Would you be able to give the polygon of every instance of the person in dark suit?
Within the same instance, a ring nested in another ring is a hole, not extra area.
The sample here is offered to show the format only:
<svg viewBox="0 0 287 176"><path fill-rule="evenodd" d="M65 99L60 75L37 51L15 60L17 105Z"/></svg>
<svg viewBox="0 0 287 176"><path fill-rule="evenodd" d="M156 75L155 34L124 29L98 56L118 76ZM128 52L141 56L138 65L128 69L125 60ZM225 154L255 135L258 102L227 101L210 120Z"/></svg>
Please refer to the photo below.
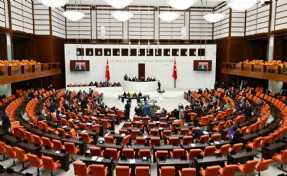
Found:
<svg viewBox="0 0 287 176"><path fill-rule="evenodd" d="M204 62L200 62L200 65L198 66L198 70L206 71L207 70L207 66L205 66Z"/></svg>
<svg viewBox="0 0 287 176"><path fill-rule="evenodd" d="M6 111L5 111L3 116L2 117L2 129L7 132L9 132L9 129L11 126L10 120Z"/></svg>
<svg viewBox="0 0 287 176"><path fill-rule="evenodd" d="M250 119L252 115L252 110L250 106L248 105L247 104L246 108L243 109L243 112L246 118L246 119Z"/></svg>
<svg viewBox="0 0 287 176"><path fill-rule="evenodd" d="M81 100L81 108L82 114L84 114L84 110L88 107L87 106L86 98L83 96Z"/></svg>
<svg viewBox="0 0 287 176"><path fill-rule="evenodd" d="M125 118L126 120L130 119L130 110L131 106L128 100L125 106Z"/></svg>
<svg viewBox="0 0 287 176"><path fill-rule="evenodd" d="M85 71L85 67L81 65L83 64L79 63L76 67L75 70L78 71Z"/></svg>
<svg viewBox="0 0 287 176"><path fill-rule="evenodd" d="M237 127L233 127L233 131L235 131L234 135L233 136L232 141L233 143L237 143L239 140L241 136L240 132L239 131L238 129L237 131Z"/></svg>
<svg viewBox="0 0 287 176"><path fill-rule="evenodd" d="M160 91L161 89L161 84L159 80L158 83L158 89L156 90Z"/></svg>
<svg viewBox="0 0 287 176"><path fill-rule="evenodd" d="M126 81L128 81L128 78L127 74L125 74L124 79Z"/></svg>

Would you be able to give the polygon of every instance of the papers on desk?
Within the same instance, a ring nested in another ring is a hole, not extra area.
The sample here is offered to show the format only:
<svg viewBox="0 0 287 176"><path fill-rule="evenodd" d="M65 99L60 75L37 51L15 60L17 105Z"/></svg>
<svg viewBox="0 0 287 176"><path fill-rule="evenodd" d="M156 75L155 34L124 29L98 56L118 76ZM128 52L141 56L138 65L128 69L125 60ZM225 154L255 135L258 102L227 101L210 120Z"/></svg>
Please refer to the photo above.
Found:
<svg viewBox="0 0 287 176"><path fill-rule="evenodd" d="M123 137L127 134L124 133L122 133L121 136Z"/></svg>
<svg viewBox="0 0 287 176"><path fill-rule="evenodd" d="M67 126L63 126L62 128L67 128Z"/></svg>
<svg viewBox="0 0 287 176"><path fill-rule="evenodd" d="M66 115L64 114L60 117L66 118Z"/></svg>
<svg viewBox="0 0 287 176"><path fill-rule="evenodd" d="M190 144L191 147L195 147L197 145L193 144Z"/></svg>
<svg viewBox="0 0 287 176"><path fill-rule="evenodd" d="M142 136L145 138L147 138L147 135Z"/></svg>
<svg viewBox="0 0 287 176"><path fill-rule="evenodd" d="M159 130L163 130L163 128L161 127L159 127Z"/></svg>
<svg viewBox="0 0 287 176"><path fill-rule="evenodd" d="M214 144L221 144L217 141L214 141Z"/></svg>
<svg viewBox="0 0 287 176"><path fill-rule="evenodd" d="M203 132L206 136L208 133L207 131L203 131Z"/></svg>
<svg viewBox="0 0 287 176"><path fill-rule="evenodd" d="M89 125L87 126L91 126L93 124L89 122L85 124Z"/></svg>
<svg viewBox="0 0 287 176"><path fill-rule="evenodd" d="M98 157L96 161L100 162L105 158L102 157Z"/></svg>
<svg viewBox="0 0 287 176"><path fill-rule="evenodd" d="M129 162L130 164L134 164L135 163L135 159L130 159Z"/></svg>
<svg viewBox="0 0 287 176"><path fill-rule="evenodd" d="M88 131L84 130L81 132L85 133Z"/></svg>
<svg viewBox="0 0 287 176"><path fill-rule="evenodd" d="M92 161L96 161L98 157L97 156L93 156L91 159Z"/></svg>
<svg viewBox="0 0 287 176"><path fill-rule="evenodd" d="M59 154L61 152L59 151L55 151L56 154Z"/></svg>

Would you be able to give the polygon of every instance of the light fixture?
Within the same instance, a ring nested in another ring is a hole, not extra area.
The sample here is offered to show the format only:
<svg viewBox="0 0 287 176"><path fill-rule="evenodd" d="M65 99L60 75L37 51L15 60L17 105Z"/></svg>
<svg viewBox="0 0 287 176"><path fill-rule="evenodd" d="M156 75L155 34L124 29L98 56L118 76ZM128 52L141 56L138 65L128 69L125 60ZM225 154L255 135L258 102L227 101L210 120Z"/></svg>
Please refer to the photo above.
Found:
<svg viewBox="0 0 287 176"><path fill-rule="evenodd" d="M161 12L159 16L161 20L168 22L170 22L176 19L180 16L180 14L176 12Z"/></svg>
<svg viewBox="0 0 287 176"><path fill-rule="evenodd" d="M245 11L253 7L257 2L257 0L230 0L229 5L230 8L234 10L241 11Z"/></svg>
<svg viewBox="0 0 287 176"><path fill-rule="evenodd" d="M192 6L196 1L197 3L197 0L167 0L167 2L169 5L175 9L180 10L185 10Z"/></svg>
<svg viewBox="0 0 287 176"><path fill-rule="evenodd" d="M115 8L120 9L124 8L133 2L133 0L105 0L105 2Z"/></svg>
<svg viewBox="0 0 287 176"><path fill-rule="evenodd" d="M178 52L177 50L176 55L179 56L179 51Z"/></svg>
<svg viewBox="0 0 287 176"><path fill-rule="evenodd" d="M170 51L168 51L167 53L168 57L170 55Z"/></svg>
<svg viewBox="0 0 287 176"><path fill-rule="evenodd" d="M118 57L120 54L119 49L117 52Z"/></svg>
<svg viewBox="0 0 287 176"><path fill-rule="evenodd" d="M115 11L117 12L113 12L111 15L116 19L123 22L124 21L126 21L130 19L133 15L133 14L132 12L124 11Z"/></svg>
<svg viewBox="0 0 287 176"><path fill-rule="evenodd" d="M207 14L203 16L204 19L209 22L214 23L222 20L225 16L224 14L218 13L209 13L211 14Z"/></svg>
<svg viewBox="0 0 287 176"><path fill-rule="evenodd" d="M57 8L63 6L69 2L69 0L37 0L40 2L44 5L52 8Z"/></svg>
<svg viewBox="0 0 287 176"><path fill-rule="evenodd" d="M107 55L110 55L110 51L109 52L108 50Z"/></svg>
<svg viewBox="0 0 287 176"><path fill-rule="evenodd" d="M98 55L100 56L101 55L101 51L98 51Z"/></svg>
<svg viewBox="0 0 287 176"><path fill-rule="evenodd" d="M80 51L78 49L77 54L78 55L80 55Z"/></svg>
<svg viewBox="0 0 287 176"><path fill-rule="evenodd" d="M185 53L185 56L187 56L188 52L187 54L187 50Z"/></svg>
<svg viewBox="0 0 287 176"><path fill-rule="evenodd" d="M89 55L92 55L92 53L93 52L89 51Z"/></svg>
<svg viewBox="0 0 287 176"><path fill-rule="evenodd" d="M63 13L64 17L66 17L68 19L72 21L78 21L84 18L85 14L82 12L74 10L68 10L64 12Z"/></svg>

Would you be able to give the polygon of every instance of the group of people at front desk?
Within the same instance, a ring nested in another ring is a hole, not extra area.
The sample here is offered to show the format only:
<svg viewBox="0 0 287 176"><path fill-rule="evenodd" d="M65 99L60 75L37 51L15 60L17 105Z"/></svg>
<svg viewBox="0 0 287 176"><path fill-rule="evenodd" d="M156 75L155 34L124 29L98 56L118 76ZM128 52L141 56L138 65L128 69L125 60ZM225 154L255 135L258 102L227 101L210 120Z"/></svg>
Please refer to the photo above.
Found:
<svg viewBox="0 0 287 176"><path fill-rule="evenodd" d="M124 80L126 81L141 82L156 81L156 80L155 76L154 78L149 77L148 76L146 80L143 76L138 79L137 77L133 77L133 78L130 77L126 74L125 73Z"/></svg>
<svg viewBox="0 0 287 176"><path fill-rule="evenodd" d="M138 95L135 91L135 93L133 93L132 98L135 98L142 97L142 93L140 91ZM131 96L129 92L126 93L125 91L122 96L126 98L132 97Z"/></svg>

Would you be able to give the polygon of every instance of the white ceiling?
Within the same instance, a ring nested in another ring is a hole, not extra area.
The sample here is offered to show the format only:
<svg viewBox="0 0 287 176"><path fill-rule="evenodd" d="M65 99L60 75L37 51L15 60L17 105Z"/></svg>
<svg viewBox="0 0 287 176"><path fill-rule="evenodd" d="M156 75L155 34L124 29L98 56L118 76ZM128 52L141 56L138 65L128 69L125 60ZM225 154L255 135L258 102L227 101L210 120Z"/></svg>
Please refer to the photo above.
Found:
<svg viewBox="0 0 287 176"><path fill-rule="evenodd" d="M168 6L167 0L133 0L132 6ZM228 0L199 0L193 5L196 7L200 7L202 3L203 5L203 7L213 7L217 5L222 2L226 1ZM70 0L69 3L70 4L77 4L94 5L108 5L103 1L105 0Z"/></svg>

